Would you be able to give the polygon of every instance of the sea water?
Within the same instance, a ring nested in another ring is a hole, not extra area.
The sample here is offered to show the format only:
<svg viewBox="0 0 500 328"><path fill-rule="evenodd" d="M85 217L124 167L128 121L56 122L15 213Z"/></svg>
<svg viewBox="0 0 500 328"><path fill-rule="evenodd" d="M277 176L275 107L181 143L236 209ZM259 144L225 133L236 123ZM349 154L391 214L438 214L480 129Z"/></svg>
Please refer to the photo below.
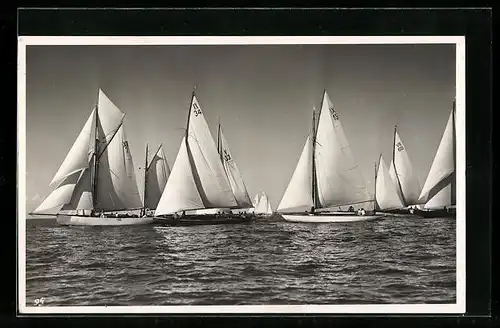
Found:
<svg viewBox="0 0 500 328"><path fill-rule="evenodd" d="M27 220L26 241L26 306L32 306L42 298L45 306L152 305L332 304L419 303L456 303L456 259L455 220L447 218L389 217L376 221L339 224L306 224L285 222L278 216L249 223L239 224L174 227L154 225L106 227L59 226L55 220Z"/></svg>

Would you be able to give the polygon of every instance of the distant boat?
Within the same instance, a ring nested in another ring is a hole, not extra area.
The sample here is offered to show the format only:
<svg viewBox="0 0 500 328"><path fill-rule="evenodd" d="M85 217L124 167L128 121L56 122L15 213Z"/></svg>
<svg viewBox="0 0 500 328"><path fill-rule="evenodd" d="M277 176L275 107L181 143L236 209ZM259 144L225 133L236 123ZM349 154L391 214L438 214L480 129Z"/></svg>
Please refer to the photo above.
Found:
<svg viewBox="0 0 500 328"><path fill-rule="evenodd" d="M239 208L232 211L238 213L249 213L253 206L252 202L248 193L245 183L231 152L227 141L223 133L221 124L219 122L218 128L217 149L229 182L232 191Z"/></svg>
<svg viewBox="0 0 500 328"><path fill-rule="evenodd" d="M325 89L318 118L318 125L315 124L315 111L313 111L313 123L312 133L307 138L293 175L278 207L278 211L285 220L295 222L308 222L315 223L364 221L377 219L383 217L383 214L375 214L375 204L371 214L366 212L359 215L355 212L330 212L330 208L366 203L374 203L374 199L369 195L365 182L362 177L360 169L354 159L342 127L338 114L334 109Z"/></svg>
<svg viewBox="0 0 500 328"><path fill-rule="evenodd" d="M229 210L240 207L233 193L215 142L212 136L200 105L193 90L189 109L186 132L181 142L179 151L170 175L155 212L155 218L168 224L212 224L245 221L249 218L243 217L233 218ZM168 220L166 216L174 216L173 220Z"/></svg>
<svg viewBox="0 0 500 328"><path fill-rule="evenodd" d="M160 145L149 162L148 161L148 145L146 144L144 171L143 201L143 208L141 212L141 216L145 215L149 216L153 216L150 211L155 210L160 199L170 174L170 169L161 144Z"/></svg>
<svg viewBox="0 0 500 328"><path fill-rule="evenodd" d="M119 211L127 211L140 210L142 205L136 180L133 162L123 124L124 114L99 88L97 104L50 184L57 185L56 189L40 204L33 214L57 214L57 222L63 225L132 225L153 223L152 218L141 218L137 215L126 213L118 214ZM111 217L108 212L116 212Z"/></svg>
<svg viewBox="0 0 500 328"><path fill-rule="evenodd" d="M456 161L456 139L455 116L455 102L454 100L452 110L429 172L418 201L421 204L425 204L422 209L415 209L414 214L426 217L456 217L456 187L455 189L456 179L455 169Z"/></svg>
<svg viewBox="0 0 500 328"><path fill-rule="evenodd" d="M397 126L394 126L394 132L392 158L389 168L389 174L395 186L398 195L402 203L400 208L394 208L382 211L392 213L409 214L409 208L417 205L418 198L420 194L420 184L417 177L413 171L412 165L406 148L402 141L400 136L397 131Z"/></svg>
<svg viewBox="0 0 500 328"><path fill-rule="evenodd" d="M263 217L267 217L273 215L273 211L269 200L267 195L265 191L263 191L260 195L260 197L258 202L255 208L254 213L258 216Z"/></svg>

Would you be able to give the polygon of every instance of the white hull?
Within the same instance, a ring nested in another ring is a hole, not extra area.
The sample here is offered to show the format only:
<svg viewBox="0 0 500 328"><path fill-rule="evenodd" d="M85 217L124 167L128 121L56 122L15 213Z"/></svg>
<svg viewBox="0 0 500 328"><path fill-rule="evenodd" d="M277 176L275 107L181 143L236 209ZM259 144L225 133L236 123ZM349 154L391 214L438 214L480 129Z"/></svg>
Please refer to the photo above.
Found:
<svg viewBox="0 0 500 328"><path fill-rule="evenodd" d="M337 223L348 222L369 221L378 219L386 216L382 214L370 215L363 215L365 216L357 215L296 215L292 215L280 214L287 221L291 222L314 223Z"/></svg>
<svg viewBox="0 0 500 328"><path fill-rule="evenodd" d="M155 220L151 217L142 218L134 217L124 217L120 218L106 217L106 218L82 216L58 215L57 218L57 222L62 225L94 226L114 226L135 225L139 225L150 224Z"/></svg>

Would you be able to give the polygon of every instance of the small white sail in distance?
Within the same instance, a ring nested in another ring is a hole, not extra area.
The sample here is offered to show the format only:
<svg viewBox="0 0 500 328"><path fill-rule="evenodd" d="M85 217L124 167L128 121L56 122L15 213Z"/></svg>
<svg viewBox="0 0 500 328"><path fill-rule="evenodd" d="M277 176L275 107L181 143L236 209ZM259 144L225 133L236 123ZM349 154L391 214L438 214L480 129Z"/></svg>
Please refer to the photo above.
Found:
<svg viewBox="0 0 500 328"><path fill-rule="evenodd" d="M420 193L420 185L416 175L415 175L407 150L400 137L395 126L394 135L393 162L395 174L395 183L401 190L402 199L405 206L413 205L417 203Z"/></svg>
<svg viewBox="0 0 500 328"><path fill-rule="evenodd" d="M452 110L450 115L435 156L428 175L419 198L419 203L424 203L429 200L440 192L440 190L451 184L455 178L455 174L454 145L455 141L454 130L454 110Z"/></svg>
<svg viewBox="0 0 500 328"><path fill-rule="evenodd" d="M261 214L265 214L267 213L268 205L268 201L267 194L263 191L261 195L260 200L255 209L255 213Z"/></svg>
<svg viewBox="0 0 500 328"><path fill-rule="evenodd" d="M260 195L259 193L255 195L253 202L253 207L256 208L260 200Z"/></svg>
<svg viewBox="0 0 500 328"><path fill-rule="evenodd" d="M252 202L248 193L244 182L242 176L234 159L232 153L229 148L228 142L224 136L222 128L219 123L219 128L218 133L220 141L220 155L233 193L237 203L240 208L252 208Z"/></svg>
<svg viewBox="0 0 500 328"><path fill-rule="evenodd" d="M267 212L265 213L270 214L272 214L273 213L271 205L269 199L268 201Z"/></svg>
<svg viewBox="0 0 500 328"><path fill-rule="evenodd" d="M380 209L383 210L399 209L404 207L401 198L397 192L397 188L389 174L389 171L386 165L382 155L380 155L379 163L377 172L376 181L375 192L376 196L376 200Z"/></svg>
<svg viewBox="0 0 500 328"><path fill-rule="evenodd" d="M280 203L277 209L279 211L308 211L313 206L313 202L311 190L312 182L312 145L311 136L308 136L305 143L295 169L288 185L284 193Z"/></svg>

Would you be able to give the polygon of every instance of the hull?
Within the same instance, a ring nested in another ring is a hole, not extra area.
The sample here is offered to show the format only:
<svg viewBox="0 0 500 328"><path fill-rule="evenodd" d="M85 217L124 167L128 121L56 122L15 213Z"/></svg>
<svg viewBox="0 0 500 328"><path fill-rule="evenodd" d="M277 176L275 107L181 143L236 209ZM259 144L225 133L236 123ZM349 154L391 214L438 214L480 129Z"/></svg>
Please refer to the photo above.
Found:
<svg viewBox="0 0 500 328"><path fill-rule="evenodd" d="M424 218L456 218L456 212L454 211L449 211L442 209L444 210L414 210L413 214Z"/></svg>
<svg viewBox="0 0 500 328"><path fill-rule="evenodd" d="M379 219L385 216L384 214L366 215L342 214L332 215L334 214L321 215L285 214L281 214L284 220L291 222L314 223L334 223L353 222L370 221L374 220Z"/></svg>
<svg viewBox="0 0 500 328"><path fill-rule="evenodd" d="M191 215L180 218L170 217L165 218L161 217L155 217L154 220L155 223L160 225L177 226L183 226L206 225L234 224L239 224L251 222L253 218L252 216L240 217L223 217L212 215Z"/></svg>
<svg viewBox="0 0 500 328"><path fill-rule="evenodd" d="M410 211L407 209L395 209L393 210L383 210L380 212L384 213L396 215L406 215L410 214Z"/></svg>
<svg viewBox="0 0 500 328"><path fill-rule="evenodd" d="M150 217L141 218L137 217L117 217L119 218L111 217L101 218L99 217L81 216L61 215L57 215L57 222L62 225L92 226L114 226L137 225L152 224L154 221L154 219Z"/></svg>

